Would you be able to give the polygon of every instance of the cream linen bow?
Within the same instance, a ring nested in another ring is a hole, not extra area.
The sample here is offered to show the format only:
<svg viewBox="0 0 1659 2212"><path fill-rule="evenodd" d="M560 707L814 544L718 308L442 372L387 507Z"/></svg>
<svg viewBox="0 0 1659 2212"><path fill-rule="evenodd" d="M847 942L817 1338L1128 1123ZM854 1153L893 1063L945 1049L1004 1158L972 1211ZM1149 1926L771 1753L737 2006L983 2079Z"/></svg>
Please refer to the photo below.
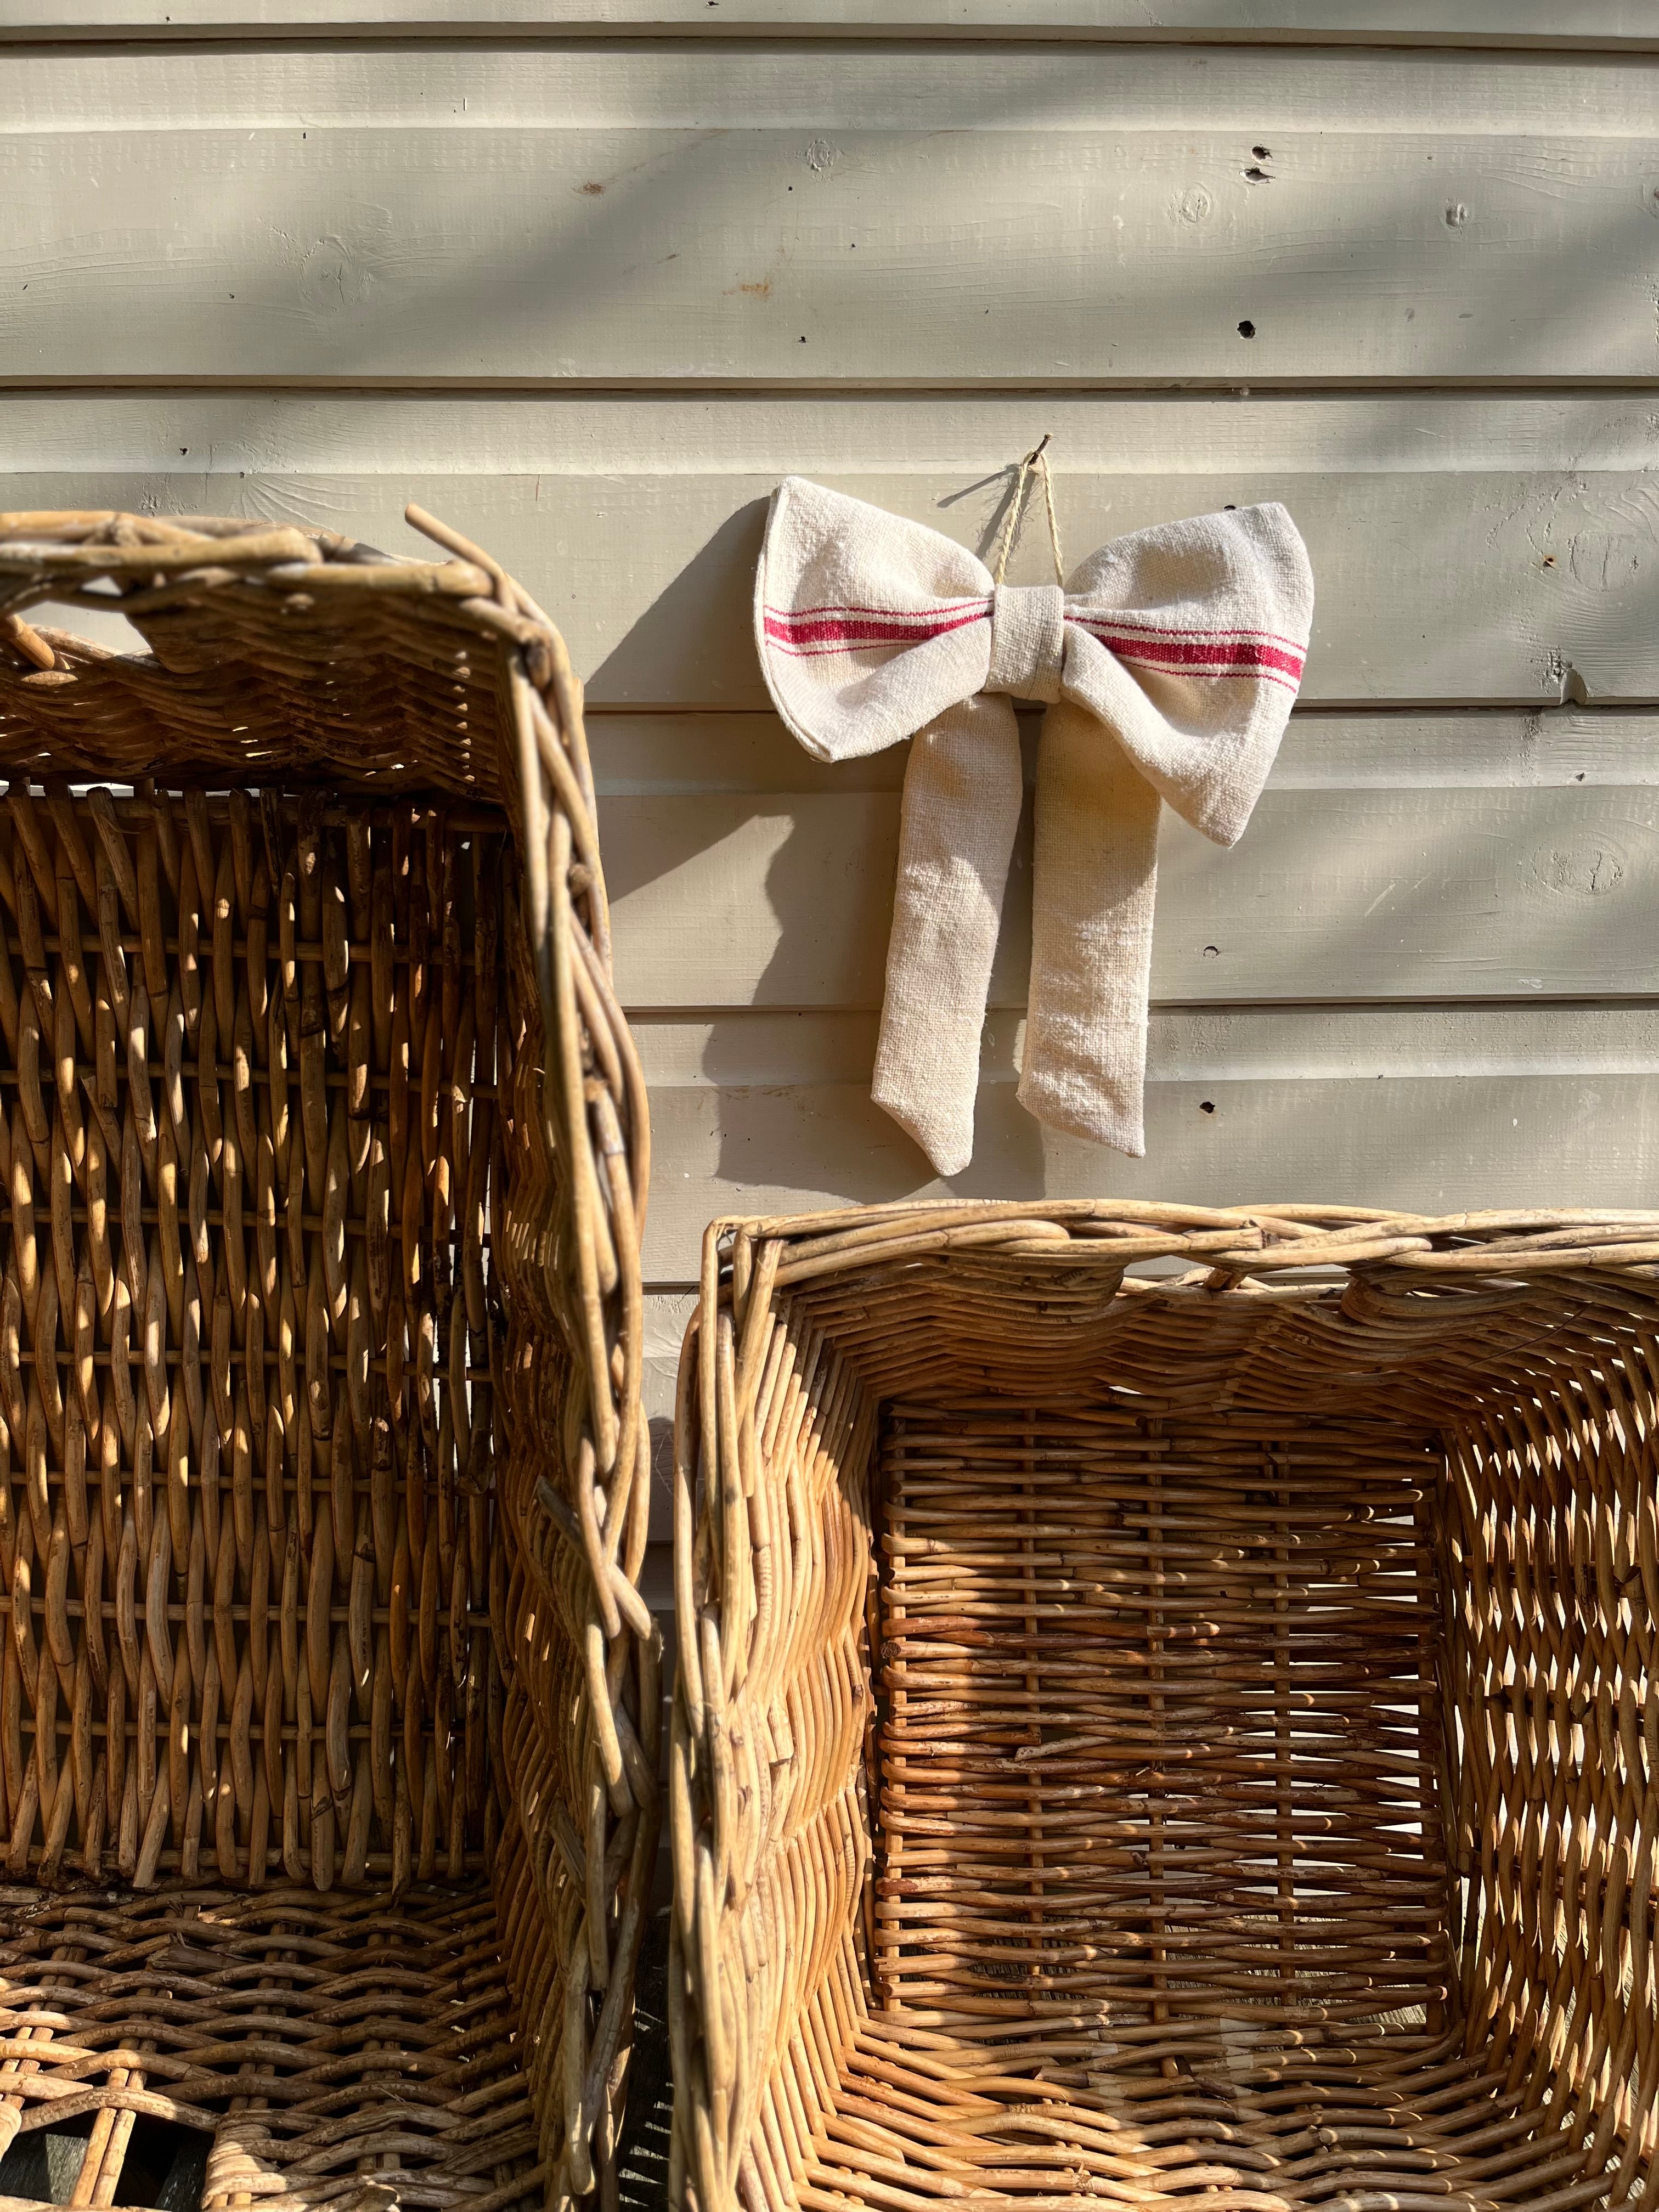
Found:
<svg viewBox="0 0 1659 2212"><path fill-rule="evenodd" d="M1066 587L999 586L975 555L933 530L797 477L774 492L757 579L755 623L760 660L777 711L807 751L827 762L858 757L915 737L903 788L899 862L873 1096L948 1176L970 1163L981 1031L1006 879L1021 809L1021 761L1012 697L1046 703L1036 776L1032 952L1019 1100L1041 1121L1139 1155L1159 799L1221 845L1238 838L1267 777L1301 678L1312 617L1313 581L1304 544L1284 507L1268 504L1158 526L1110 542L1075 569Z"/></svg>

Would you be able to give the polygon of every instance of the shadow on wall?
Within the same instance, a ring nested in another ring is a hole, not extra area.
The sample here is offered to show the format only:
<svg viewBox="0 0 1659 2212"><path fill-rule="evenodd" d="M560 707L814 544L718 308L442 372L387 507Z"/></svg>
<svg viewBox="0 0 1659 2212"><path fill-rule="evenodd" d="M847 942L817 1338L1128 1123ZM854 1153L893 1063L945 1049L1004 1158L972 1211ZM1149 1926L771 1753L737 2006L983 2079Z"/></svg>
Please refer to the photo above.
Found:
<svg viewBox="0 0 1659 2212"><path fill-rule="evenodd" d="M763 542L769 498L761 496L738 507L684 566L586 680L590 695L635 703L635 669L672 667L681 696L719 697L730 662L735 613L752 602L755 572ZM636 703L649 707L665 702L642 699Z"/></svg>

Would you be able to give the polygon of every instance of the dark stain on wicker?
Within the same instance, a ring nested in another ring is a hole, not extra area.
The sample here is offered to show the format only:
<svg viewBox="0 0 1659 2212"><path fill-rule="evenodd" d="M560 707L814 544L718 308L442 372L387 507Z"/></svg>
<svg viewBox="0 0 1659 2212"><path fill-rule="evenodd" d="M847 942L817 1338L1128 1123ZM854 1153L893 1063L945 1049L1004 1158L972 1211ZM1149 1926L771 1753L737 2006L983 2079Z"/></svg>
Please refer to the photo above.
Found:
<svg viewBox="0 0 1659 2212"><path fill-rule="evenodd" d="M418 517L457 556L435 568L297 532L106 516L0 518L0 756L13 772L0 824L0 1563L8 1629L0 1668L0 1844L16 1887L0 1895L0 2138L88 2125L70 2202L116 2203L137 2124L210 2130L205 2205L529 2207L615 2188L614 2156L656 1830L657 1633L635 1590L648 1510L637 1253L649 1148L638 1067L615 1002L579 690L546 617L483 554ZM99 601L112 586L155 656L117 659L26 619L32 599Z"/></svg>
<svg viewBox="0 0 1659 2212"><path fill-rule="evenodd" d="M1659 2030L1652 1899L1659 1818L1659 1540L1653 1438L1659 1419L1659 1216L1492 1215L1439 1220L1315 1208L1224 1212L1109 1205L896 1209L717 1228L681 1376L679 1606L703 1631L684 1643L675 1709L675 2191L703 2211L1015 2204L1199 2201L1219 2212L1464 2212L1650 2202L1659 2128ZM1152 1259L1188 1263L1174 1280L1124 1273Z"/></svg>

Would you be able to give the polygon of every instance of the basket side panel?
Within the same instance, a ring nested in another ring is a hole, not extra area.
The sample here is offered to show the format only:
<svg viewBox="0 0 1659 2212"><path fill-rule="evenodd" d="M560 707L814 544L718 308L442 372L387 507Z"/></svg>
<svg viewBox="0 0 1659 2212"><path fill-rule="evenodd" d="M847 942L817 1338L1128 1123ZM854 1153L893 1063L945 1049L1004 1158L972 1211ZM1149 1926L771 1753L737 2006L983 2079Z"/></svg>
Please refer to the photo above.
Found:
<svg viewBox="0 0 1659 2212"><path fill-rule="evenodd" d="M459 836L430 805L325 810L319 799L44 794L14 781L0 819L0 1133L8 1191L0 1300L0 1560L12 1602L0 1703L0 1788L11 1876L210 1880L389 1886L482 1872L500 1826L486 1724L494 1668L486 1589L495 1514L488 1249L490 1109L474 1085L477 1018L496 994L477 963L475 884L493 880L501 834Z"/></svg>
<svg viewBox="0 0 1659 2212"><path fill-rule="evenodd" d="M568 1972L584 1913L582 1832L592 1735L580 1667L580 1605L571 1606L557 1570L559 1543L533 1495L538 1477L557 1468L573 1364L550 1282L558 1241L558 1194L540 1114L543 1035L520 910L519 877L510 869L507 884L507 1021L501 1065L504 1160L497 1247L506 1325L502 1379L507 1447L501 1484L510 1565L501 1623L506 1680L501 1748L508 1813L495 1881L525 2029L527 2058L550 2163L562 2157L564 2045Z"/></svg>
<svg viewBox="0 0 1659 2212"><path fill-rule="evenodd" d="M844 1358L785 1305L744 1328L739 1352L729 1316L706 1305L687 1348L678 1427L683 1515L696 1534L678 1546L685 1618L702 1624L695 1652L683 1650L675 1699L672 1782L686 1816L676 1819L676 2092L672 2199L725 2212L743 2187L750 2202L790 2203L868 2000L867 1886L871 1857L865 1766L872 1706L866 1621L873 1571L868 1492L877 1411ZM694 1500L682 1472L700 1461Z"/></svg>
<svg viewBox="0 0 1659 2212"><path fill-rule="evenodd" d="M507 1024L502 1056L503 1200L495 1226L506 1323L502 1366L507 1445L501 1486L506 1548L498 1629L506 1661L501 1747L507 1818L495 1874L550 2172L581 2195L615 2164L633 2019L633 1975L644 1924L656 1847L659 1637L637 1599L607 1627L589 1556L607 1563L611 1588L638 1571L647 1504L645 1427L636 1423L630 1454L632 1483L595 1480L590 1370L585 1361L568 1134L548 1112L550 1054L520 871L507 871ZM637 1250L624 1256L637 1286Z"/></svg>
<svg viewBox="0 0 1659 2212"><path fill-rule="evenodd" d="M1659 1585L1653 1445L1656 1410L1651 1352L1627 1340L1618 1362L1589 1347L1536 1377L1535 1393L1449 1433L1446 1581L1462 1967L1470 2047L1488 2036L1525 2108L1547 2118L1578 2150L1564 2178L1606 2181L1616 2168L1615 2203L1659 2153L1659 2002L1654 1905L1659 1737L1654 1674Z"/></svg>

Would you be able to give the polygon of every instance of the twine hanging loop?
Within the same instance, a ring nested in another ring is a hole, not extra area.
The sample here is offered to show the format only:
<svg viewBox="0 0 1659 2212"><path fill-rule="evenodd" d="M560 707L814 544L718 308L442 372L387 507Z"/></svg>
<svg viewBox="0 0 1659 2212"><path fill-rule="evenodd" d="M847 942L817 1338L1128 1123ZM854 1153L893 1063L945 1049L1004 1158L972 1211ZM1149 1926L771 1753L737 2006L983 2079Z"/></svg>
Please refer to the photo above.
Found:
<svg viewBox="0 0 1659 2212"><path fill-rule="evenodd" d="M1033 473L1040 474L1043 489L1048 531L1056 584L1064 586L1065 573L1054 498L1052 477L1046 451L1053 433L1045 433L1039 443L1020 461L1016 485L1005 519L998 545L994 579L999 586L1004 582L1006 564L1018 532Z"/></svg>

